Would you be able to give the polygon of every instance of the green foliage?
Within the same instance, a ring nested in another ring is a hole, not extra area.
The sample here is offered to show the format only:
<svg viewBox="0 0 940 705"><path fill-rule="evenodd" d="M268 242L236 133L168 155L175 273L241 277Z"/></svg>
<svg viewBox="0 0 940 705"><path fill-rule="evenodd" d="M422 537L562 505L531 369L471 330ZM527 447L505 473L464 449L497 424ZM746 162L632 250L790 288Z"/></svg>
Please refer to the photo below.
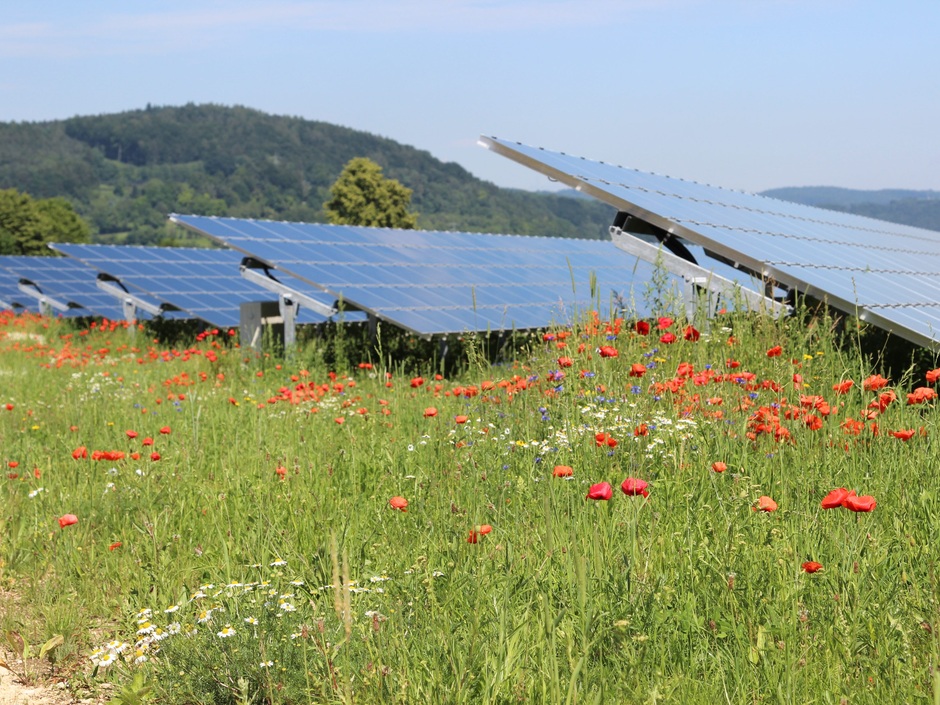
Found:
<svg viewBox="0 0 940 705"><path fill-rule="evenodd" d="M904 392L924 384L925 367L907 369L879 391L862 387L872 364L823 308L778 321L737 311L700 322L701 338L663 343L657 323L681 334L684 324L651 321L655 332L641 336L627 321L593 322L532 337L517 361L488 366L479 341L467 341L468 363L457 376L437 379L430 363L416 380L350 332L340 352L372 359L348 372L321 364L331 342L312 338L292 359L254 358L225 342L182 340L177 349L117 330L75 331L68 324L4 316L0 329L4 384L0 424L7 475L0 484L0 579L18 593L23 609L5 611L6 630L29 634L19 622L48 625L62 601L81 606L57 632L78 634L97 668L90 680L113 679L127 704L153 697L167 703L841 702L928 702L935 695L940 621L936 550L940 417L936 400L906 405ZM838 486L877 498L873 512L821 508L821 498ZM627 496L616 487L627 476L649 481L649 497ZM617 495L604 503L585 499L589 486L603 480L614 485ZM779 504L774 512L754 511L764 494ZM93 460L98 449L125 453L116 460ZM572 467L571 480L553 477L555 464ZM68 511L79 521L61 528L55 519ZM389 498L407 498L407 513L395 510ZM832 387L850 378L856 384L839 394ZM620 444L597 443L597 433L612 435ZM809 560L824 567L811 575L801 567ZM889 432L916 429L906 442Z"/></svg>
<svg viewBox="0 0 940 705"><path fill-rule="evenodd" d="M146 675L142 672L138 672L134 674L131 682L122 687L116 695L109 701L108 705L143 705L153 697L153 686L147 683Z"/></svg>
<svg viewBox="0 0 940 705"><path fill-rule="evenodd" d="M27 194L11 189L0 190L0 254L50 256L54 254L46 245L50 242L89 242L89 226L76 214L69 202L62 198L52 198L35 200Z"/></svg>
<svg viewBox="0 0 940 705"><path fill-rule="evenodd" d="M389 228L413 229L417 228L417 214L409 212L412 191L396 180L384 177L380 166L368 158L356 158L347 163L339 177L330 190L330 198L324 205L330 223L342 225L354 225Z"/></svg>
<svg viewBox="0 0 940 705"><path fill-rule="evenodd" d="M182 107L166 107L40 123L0 123L0 188L15 187L39 197L61 196L69 199L92 226L95 241L152 244L181 236L167 230L166 215L172 212L315 222L328 218L322 207L345 164L362 156L384 166L384 174L412 190L412 205L419 213L420 228L597 238L605 237L615 209L595 201L503 189L477 179L455 163L442 163L428 153L375 135L321 122L265 114L248 108L190 104Z"/></svg>

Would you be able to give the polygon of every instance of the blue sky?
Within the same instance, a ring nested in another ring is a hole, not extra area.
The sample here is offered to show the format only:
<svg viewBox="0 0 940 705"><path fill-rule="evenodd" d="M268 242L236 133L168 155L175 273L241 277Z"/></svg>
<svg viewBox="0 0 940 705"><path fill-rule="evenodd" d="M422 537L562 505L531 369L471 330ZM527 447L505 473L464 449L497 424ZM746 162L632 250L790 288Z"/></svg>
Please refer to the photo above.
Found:
<svg viewBox="0 0 940 705"><path fill-rule="evenodd" d="M158 2L43 0L5 4L0 13L0 121L37 121L190 102L246 105L263 111L331 122L382 135L417 147L499 185L531 189L553 188L545 178L479 146L476 138L483 133L608 162L749 191L793 185L830 185L858 188L940 189L940 0L428 0L162 0Z"/></svg>

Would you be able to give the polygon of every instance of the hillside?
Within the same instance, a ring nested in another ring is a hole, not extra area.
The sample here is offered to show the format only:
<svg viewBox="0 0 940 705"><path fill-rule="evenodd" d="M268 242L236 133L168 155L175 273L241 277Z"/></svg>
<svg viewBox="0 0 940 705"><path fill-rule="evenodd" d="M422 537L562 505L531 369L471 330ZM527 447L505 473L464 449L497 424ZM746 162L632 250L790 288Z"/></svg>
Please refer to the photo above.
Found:
<svg viewBox="0 0 940 705"><path fill-rule="evenodd" d="M164 107L38 123L0 123L0 188L16 188L38 198L63 196L92 224L98 242L153 243L167 238L166 215L170 212L324 222L323 202L345 163L357 155L371 158L382 166L385 174L411 188L421 228L596 238L603 237L614 216L613 209L598 202L501 188L476 178L456 163L444 163L424 151L371 134L322 122L270 115L249 108L191 104L181 107Z"/></svg>
<svg viewBox="0 0 940 705"><path fill-rule="evenodd" d="M818 207L847 212L903 224L940 231L940 192L928 190L906 190L902 189L862 190L818 186L814 187L787 187L763 191L762 195Z"/></svg>

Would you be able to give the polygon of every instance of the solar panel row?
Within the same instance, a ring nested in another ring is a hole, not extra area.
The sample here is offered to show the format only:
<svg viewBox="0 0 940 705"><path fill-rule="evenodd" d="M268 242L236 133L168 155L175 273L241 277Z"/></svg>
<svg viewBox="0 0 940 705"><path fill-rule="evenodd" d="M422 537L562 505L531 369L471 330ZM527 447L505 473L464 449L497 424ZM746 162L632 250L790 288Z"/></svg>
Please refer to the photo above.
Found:
<svg viewBox="0 0 940 705"><path fill-rule="evenodd" d="M272 295L240 277L238 270L243 256L233 250L101 245L57 244L52 247L96 270L118 279L129 289L148 294L163 303L220 327L237 327L239 323L239 307L241 303L271 299ZM313 312L301 309L298 323L322 323L326 318Z"/></svg>
<svg viewBox="0 0 940 705"><path fill-rule="evenodd" d="M481 137L483 144L499 153L591 195L653 225L698 244L715 253L743 265L766 278L815 297L925 346L940 343L940 233L720 188L579 158L497 138Z"/></svg>
<svg viewBox="0 0 940 705"><path fill-rule="evenodd" d="M97 289L95 273L80 263L63 257L1 256L0 266L15 276L19 281L28 280L37 287L36 291L68 305L70 310L58 313L68 316L87 316L98 315L113 319L123 319L123 308L113 297ZM30 309L38 310L38 301L34 298L30 303ZM25 298L27 294L21 293L19 299Z"/></svg>
<svg viewBox="0 0 940 705"><path fill-rule="evenodd" d="M470 331L537 328L570 321L581 312L599 308L605 316L622 304L644 316L644 290L653 277L654 265L616 249L609 241L451 232L393 230L389 229L175 215L172 220L330 293L355 307L407 329L425 335ZM674 297L681 297L681 283L674 277L670 283ZM740 280L741 273L712 261Z"/></svg>
<svg viewBox="0 0 940 705"><path fill-rule="evenodd" d="M605 241L450 232L403 231L373 228L172 215L172 219L235 250L60 244L51 246L70 258L7 258L12 271L36 281L43 293L69 303L68 314L122 317L121 300L127 298L155 314L198 317L218 327L238 326L240 303L272 299L273 294L258 287L257 276L243 279L236 273L244 260L277 270L261 282L303 303L298 319L299 323L321 323L339 301L346 307L345 320L362 320L363 311L422 335L487 330L528 329L569 322L588 310L599 310L604 316L624 313L647 316L647 289L653 279L656 264ZM702 254L698 255L712 271L747 286L752 284L747 276ZM672 276L658 296L679 301L683 294L683 279Z"/></svg>

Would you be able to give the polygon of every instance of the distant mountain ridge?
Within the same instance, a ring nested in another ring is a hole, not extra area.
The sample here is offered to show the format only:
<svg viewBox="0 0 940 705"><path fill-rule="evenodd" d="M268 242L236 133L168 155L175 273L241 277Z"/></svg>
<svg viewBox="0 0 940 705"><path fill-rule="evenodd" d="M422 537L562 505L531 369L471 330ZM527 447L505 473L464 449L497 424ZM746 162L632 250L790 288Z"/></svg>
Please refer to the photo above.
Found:
<svg viewBox="0 0 940 705"><path fill-rule="evenodd" d="M787 187L762 191L761 195L823 208L851 213L917 227L940 231L940 191L899 189L859 190L827 186Z"/></svg>
<svg viewBox="0 0 940 705"><path fill-rule="evenodd" d="M443 163L429 153L373 134L323 122L267 114L250 108L191 104L180 107L155 107L119 113L35 123L0 123L0 188L16 188L38 198L61 196L71 200L77 211L91 223L99 242L151 244L168 239L167 214L172 212L318 222L327 219L322 207L333 183L349 160L363 155L379 163L385 174L413 190L412 202L421 228L574 237L603 238L614 216L613 208L598 202L502 188L476 178L457 163Z"/></svg>
<svg viewBox="0 0 940 705"><path fill-rule="evenodd" d="M760 195L816 206L836 205L846 207L862 204L873 204L882 205L901 200L929 200L940 199L940 191L927 190L894 189L860 190L828 186L805 186L803 187L784 187L763 191Z"/></svg>

